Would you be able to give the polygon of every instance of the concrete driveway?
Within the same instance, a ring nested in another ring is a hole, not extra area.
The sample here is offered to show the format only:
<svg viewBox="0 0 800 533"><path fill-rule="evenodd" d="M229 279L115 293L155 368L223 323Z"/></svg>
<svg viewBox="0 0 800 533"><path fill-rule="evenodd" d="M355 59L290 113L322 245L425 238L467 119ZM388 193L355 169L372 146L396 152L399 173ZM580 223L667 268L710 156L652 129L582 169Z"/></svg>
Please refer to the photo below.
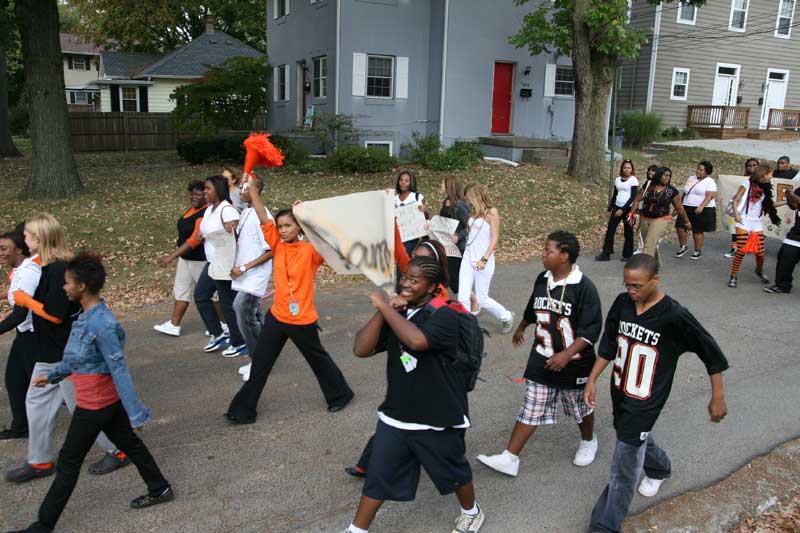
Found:
<svg viewBox="0 0 800 533"><path fill-rule="evenodd" d="M697 147L728 152L750 157L763 158L775 161L780 157L785 155L789 157L796 167L800 162L800 141L791 141L787 142L746 139L729 139L725 140L713 139L698 139L696 140L686 140L663 142L658 144L693 147Z"/></svg>
<svg viewBox="0 0 800 533"><path fill-rule="evenodd" d="M357 395L352 406L338 414L328 414L311 372L294 347L288 344L261 399L258 423L244 427L230 427L221 416L241 383L235 371L244 361L202 353L202 326L192 310L180 340L157 335L150 327L168 316L167 306L123 317L128 336L127 355L141 399L153 410L155 419L141 434L177 491L175 502L142 511L130 511L127 502L145 489L133 467L100 478L84 474L58 525L61 531L124 532L160 531L247 532L340 532L350 523L362 484L341 471L354 462L376 423L375 410L385 392L384 356L362 361L350 355L353 335L372 313L366 296L371 288L365 285L318 293L323 342L340 364ZM674 474L653 501L636 496L632 511L722 478L752 458L800 434L797 394L800 370L796 335L800 294L768 295L753 274L753 258L745 258L738 290L726 288L729 261L721 257L729 242L728 236L719 233L707 239L706 255L699 261L672 258L668 246L662 284L671 295L689 307L718 340L732 364L725 376L729 415L721 425L708 423L709 382L699 358L688 354L681 360L671 396L654 431L656 438L672 457ZM607 386L601 387L597 429L601 449L594 464L583 469L570 464L580 436L570 421L540 431L523 452L520 475L512 480L475 463L475 454L496 453L504 448L521 400L521 385L510 380L522 375L528 351L515 349L490 318L480 317L492 334L483 379L470 397L474 427L467 432L468 453L474 466L478 501L487 514L484 532L583 531L591 509L606 483L614 438ZM387 503L371 528L376 532L449 532L460 509L454 497L440 497L424 474L415 503ZM52 478L21 485L0 484L0 528L19 528L31 522ZM520 315L540 265L537 261L499 266L494 282L493 295ZM621 288L621 262L595 263L587 251L579 263L599 288L605 312ZM25 457L25 441L0 441L0 467L7 468ZM768 240L767 272L772 276L777 243ZM62 411L56 436L61 444L69 416ZM9 419L3 392L0 421ZM11 338L3 336L0 352L4 354ZM95 461L101 452L95 447L87 460Z"/></svg>

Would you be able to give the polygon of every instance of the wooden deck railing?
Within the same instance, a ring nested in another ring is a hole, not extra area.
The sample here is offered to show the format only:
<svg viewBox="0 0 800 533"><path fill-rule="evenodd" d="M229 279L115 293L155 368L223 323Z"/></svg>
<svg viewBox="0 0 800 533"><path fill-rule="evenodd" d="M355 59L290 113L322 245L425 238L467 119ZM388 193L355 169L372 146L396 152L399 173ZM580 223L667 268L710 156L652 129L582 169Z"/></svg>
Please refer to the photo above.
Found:
<svg viewBox="0 0 800 533"><path fill-rule="evenodd" d="M767 129L775 129L800 130L800 110L782 109L770 109L768 119Z"/></svg>
<svg viewBox="0 0 800 533"><path fill-rule="evenodd" d="M688 105L687 124L688 127L716 127L720 128L724 127L731 128L748 128L750 107L721 106L702 106Z"/></svg>

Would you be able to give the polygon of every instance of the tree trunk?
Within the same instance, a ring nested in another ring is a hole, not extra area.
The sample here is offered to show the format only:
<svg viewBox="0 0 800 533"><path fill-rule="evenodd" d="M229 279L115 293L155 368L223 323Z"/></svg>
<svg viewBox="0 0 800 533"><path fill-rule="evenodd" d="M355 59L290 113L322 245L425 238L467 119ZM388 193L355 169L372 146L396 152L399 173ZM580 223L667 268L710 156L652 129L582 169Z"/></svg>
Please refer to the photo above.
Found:
<svg viewBox="0 0 800 533"><path fill-rule="evenodd" d="M26 90L29 105L30 121L30 131L33 149L31 175L21 196L28 198L55 197L65 197L83 189L70 144L70 135L59 36L57 0L16 0L15 13L21 39Z"/></svg>
<svg viewBox="0 0 800 533"><path fill-rule="evenodd" d="M605 143L607 134L605 116L617 58L593 50L590 28L584 23L585 12L591 2L590 0L575 0L572 60L575 72L575 119L568 174L575 177L582 182L598 183L605 174L607 168L605 160Z"/></svg>
<svg viewBox="0 0 800 533"><path fill-rule="evenodd" d="M0 157L17 157L21 155L14 144L11 134L10 126L8 100L8 83L6 57L5 49L0 46Z"/></svg>

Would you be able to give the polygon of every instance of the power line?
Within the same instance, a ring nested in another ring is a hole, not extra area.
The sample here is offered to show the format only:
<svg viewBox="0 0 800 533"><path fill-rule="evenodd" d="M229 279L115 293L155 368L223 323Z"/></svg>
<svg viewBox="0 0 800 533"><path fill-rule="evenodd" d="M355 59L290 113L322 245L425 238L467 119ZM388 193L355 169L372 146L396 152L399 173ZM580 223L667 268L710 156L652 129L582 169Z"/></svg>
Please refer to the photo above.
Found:
<svg viewBox="0 0 800 533"><path fill-rule="evenodd" d="M710 45L716 45L720 40L731 39L746 39L749 41L758 41L770 39L775 37L769 35L764 35L775 32L775 27L762 31L731 35L713 36L703 36L695 38L685 38L680 41L707 41L706 43L700 42L699 43L693 42L692 47L701 47L705 44ZM659 47L659 51L669 51L680 50L686 47L676 45L670 46L671 43L663 47ZM800 26L800 22L788 25L788 29L794 28ZM758 35L763 35L762 37L758 37Z"/></svg>

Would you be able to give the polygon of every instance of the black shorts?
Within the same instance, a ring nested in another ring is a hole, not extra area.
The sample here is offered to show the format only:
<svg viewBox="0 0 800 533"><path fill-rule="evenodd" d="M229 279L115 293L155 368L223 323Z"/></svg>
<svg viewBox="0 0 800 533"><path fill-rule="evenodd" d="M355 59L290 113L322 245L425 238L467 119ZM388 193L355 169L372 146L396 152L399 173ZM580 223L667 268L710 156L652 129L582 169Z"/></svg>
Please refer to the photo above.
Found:
<svg viewBox="0 0 800 533"><path fill-rule="evenodd" d="M472 472L465 454L465 429L448 428L442 431L430 430L404 430L393 427L379 421L377 427L366 480L363 489L363 495L376 500L414 501L422 466L441 495L448 494L472 481Z"/></svg>
<svg viewBox="0 0 800 533"><path fill-rule="evenodd" d="M691 231L699 233L710 233L716 231L717 221L716 207L705 207L700 214L696 214L696 207L692 206L683 206L692 225ZM676 221L676 229L686 229L684 221L682 217L678 217Z"/></svg>

